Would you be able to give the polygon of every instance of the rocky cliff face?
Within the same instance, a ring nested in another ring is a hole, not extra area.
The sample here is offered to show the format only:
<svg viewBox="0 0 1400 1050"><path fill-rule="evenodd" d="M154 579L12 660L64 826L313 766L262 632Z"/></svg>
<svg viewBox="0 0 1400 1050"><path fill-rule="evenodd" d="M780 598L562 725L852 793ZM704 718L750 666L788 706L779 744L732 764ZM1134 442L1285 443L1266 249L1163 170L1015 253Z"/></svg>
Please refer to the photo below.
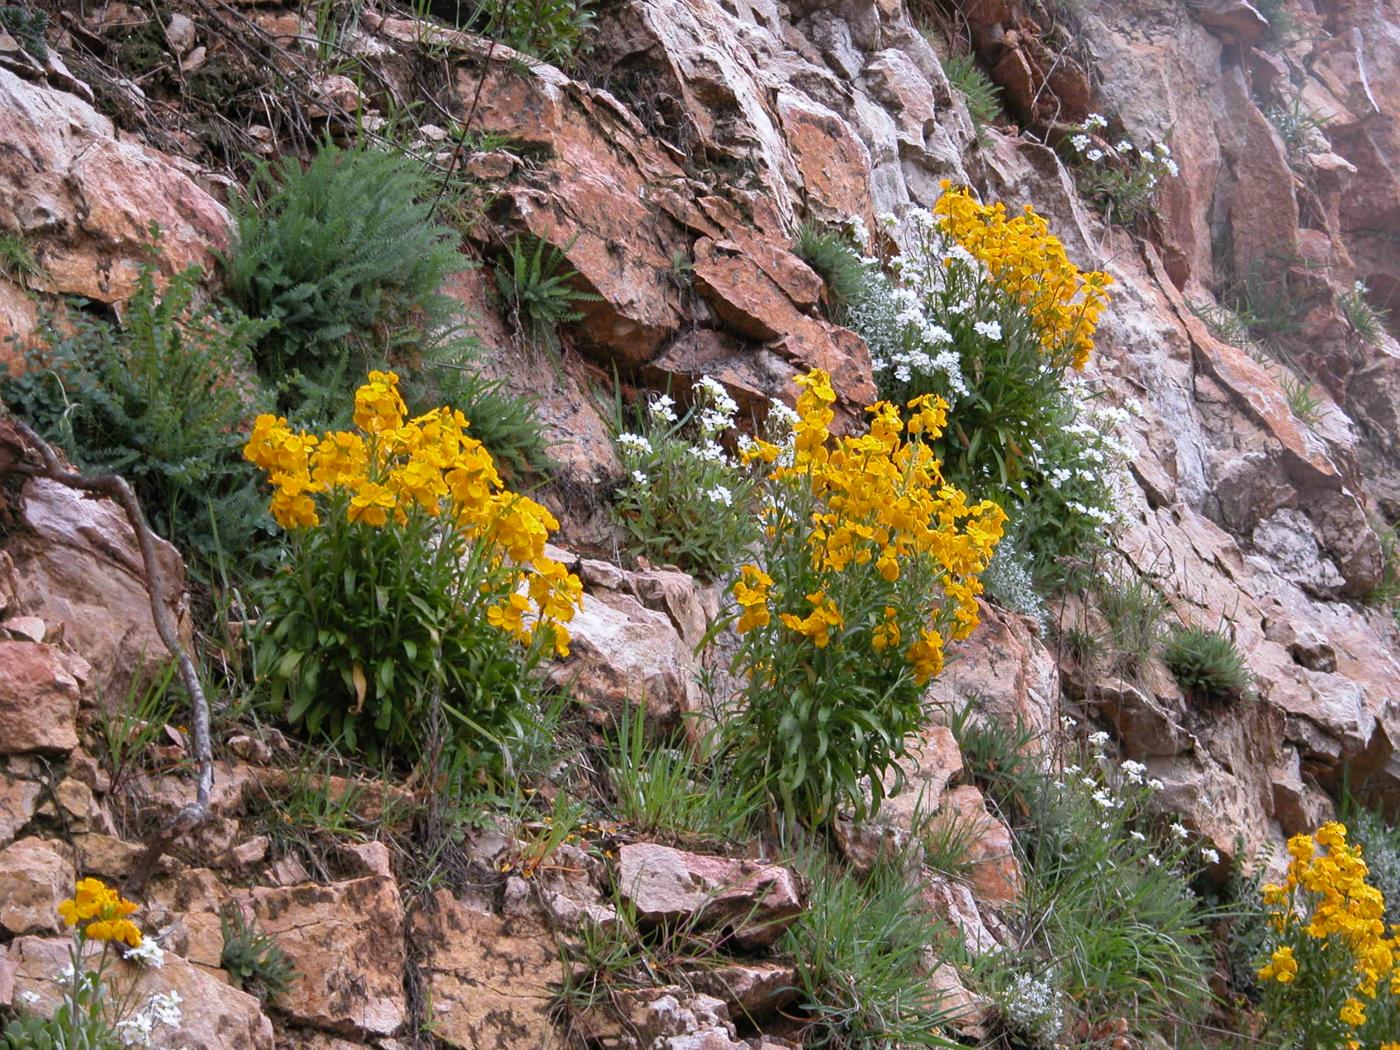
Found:
<svg viewBox="0 0 1400 1050"><path fill-rule="evenodd" d="M934 690L1028 722L1051 741L1066 713L1111 733L1122 755L1144 762L1190 830L1223 854L1276 865L1284 837L1328 818L1343 777L1400 811L1400 630L1389 611L1363 603L1385 572L1380 524L1400 517L1400 346L1389 331L1369 345L1349 325L1337 302L1361 279L1379 304L1400 302L1400 5L1393 0L1305 0L1288 6L1296 31L1281 41L1245 0L970 0L912 12L899 0L627 0L602 6L580 71L531 64L466 32L420 22L390 4L364 11L342 46L374 61L378 84L331 83L315 71L310 16L267 5L194 5L182 59L227 53L229 33L276 43L296 122L336 125L347 110L415 96L425 54L448 85L439 95L478 131L510 137L514 152L473 152L462 163L495 185L490 228L528 232L559 248L593 300L566 337L560 369L541 368L514 341L479 272L464 275L455 291L490 346L492 367L514 387L535 392L561 472L555 494L569 542L587 556L608 551L607 527L586 497L620 470L589 386L620 372L639 385L710 374L746 409L760 410L809 367L828 369L850 413L875 398L870 356L862 340L818 311L823 284L790 247L799 221L863 219L935 203L945 178L1044 214L1080 266L1107 269L1116 282L1088 373L1114 403L1140 402L1120 553L1160 587L1183 622L1228 625L1255 676L1256 703L1201 710L1161 673L1154 686L1083 672L1036 623L993 607ZM589 860L543 891L513 877L499 899L443 899L404 916L388 859L361 849L333 874L260 867L266 847L241 826L267 758L252 743L222 770L219 821L205 832L210 871L169 865L151 908L172 923L183 960L160 975L209 1017L188 1046L273 1046L257 1001L209 978L219 961L217 903L236 891L303 971L279 1021L287 1047L397 1046L406 1027L403 931L438 948L410 982L430 989L438 1040L458 1047L552 1045L547 986L558 959L538 941L545 923L603 905ZM81 869L121 877L130 863L76 732L100 682L124 689L123 654L153 644L123 523L33 480L1 521L0 658L0 881L33 908L4 907L0 997L44 989L56 931L34 871L72 872L68 855L37 836L58 818L75 833ZM162 225L167 268L208 261L227 238L222 183L189 114L105 117L59 56L103 33L105 22L76 14L54 22L59 39L46 69L0 32L0 232L23 232L42 267L27 289L119 305L130 292L150 222ZM658 711L693 708L690 651L717 599L676 572L633 573L583 559L589 596L574 658L600 707L644 690ZM1094 111L1141 139L1170 141L1181 170L1161 185L1158 214L1136 234L1101 221L1052 145ZM1229 282L1258 269L1296 304L1295 367L1322 397L1312 422L1295 415L1278 375L1199 316ZM788 982L758 969L734 977L754 999L637 997L636 1028L675 1048L786 1045L761 1035L739 1043L731 1021ZM1012 123L978 130L917 23L936 14L958 29L1000 86ZM972 885L929 889L967 938L993 937L996 904L1016 894L1016 873L991 819ZM670 855L646 861L660 882L638 906L671 916L705 914L715 901L683 885L734 883L723 860ZM780 924L799 904L785 872L754 868L735 907ZM958 750L939 726L924 743L921 776L937 793L957 791ZM22 337L35 325L36 303L13 273L0 277L0 330ZM1297 104L1327 119L1286 142L1268 114ZM513 847L479 842L487 864Z"/></svg>

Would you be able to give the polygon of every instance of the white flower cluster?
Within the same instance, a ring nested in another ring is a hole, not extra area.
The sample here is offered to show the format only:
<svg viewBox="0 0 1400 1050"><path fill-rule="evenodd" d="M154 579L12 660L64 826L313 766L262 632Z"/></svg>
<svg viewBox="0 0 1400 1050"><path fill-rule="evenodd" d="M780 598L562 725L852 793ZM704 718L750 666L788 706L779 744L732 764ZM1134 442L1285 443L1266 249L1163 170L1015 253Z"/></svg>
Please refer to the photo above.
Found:
<svg viewBox="0 0 1400 1050"><path fill-rule="evenodd" d="M141 1007L116 1025L118 1035L126 1046L137 1047L152 1047L152 1035L159 1026L178 1031L182 1021L181 1004L183 1000L179 993L173 989L169 992L153 994Z"/></svg>
<svg viewBox="0 0 1400 1050"><path fill-rule="evenodd" d="M1059 1039L1064 1023L1064 1009L1059 991L1055 986L1052 973L1039 978L1025 973L1017 974L1006 994L1002 1006L1011 1025L1021 1033L1043 1044L1054 1045Z"/></svg>
<svg viewBox="0 0 1400 1050"><path fill-rule="evenodd" d="M1107 129L1107 121L1101 114L1090 114L1083 124L1077 126L1069 139L1070 147L1092 165L1108 159L1117 159L1130 163L1148 191L1154 190L1163 176L1179 176L1179 169L1166 143L1158 142L1150 147L1140 147L1126 137L1120 140L1108 150L1095 147L1089 132Z"/></svg>
<svg viewBox="0 0 1400 1050"><path fill-rule="evenodd" d="M1033 447L1047 481L1059 494L1067 509L1097 527L1116 527L1124 524L1131 481L1129 466L1135 456L1135 450L1127 435L1133 411L1110 404L1082 379L1070 376L1066 378L1065 405L1072 413L1072 420L1062 428L1062 434L1070 440L1055 441L1053 458L1038 442Z"/></svg>
<svg viewBox="0 0 1400 1050"><path fill-rule="evenodd" d="M645 436L633 433L623 433L617 436L616 443L623 454L648 455L653 451L651 443Z"/></svg>

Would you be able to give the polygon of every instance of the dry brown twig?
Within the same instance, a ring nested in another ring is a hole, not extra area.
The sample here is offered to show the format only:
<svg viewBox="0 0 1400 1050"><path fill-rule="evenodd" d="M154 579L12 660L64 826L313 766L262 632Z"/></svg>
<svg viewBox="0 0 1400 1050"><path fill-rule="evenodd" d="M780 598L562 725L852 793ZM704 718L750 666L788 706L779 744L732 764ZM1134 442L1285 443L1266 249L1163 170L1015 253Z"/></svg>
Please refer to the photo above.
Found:
<svg viewBox="0 0 1400 1050"><path fill-rule="evenodd" d="M139 890L175 839L194 830L210 818L209 802L213 779L213 765L210 735L210 710L193 657L181 642L178 627L170 611L168 584L157 557L156 537L148 525L136 495L123 477L114 474L86 475L66 466L51 446L21 419L0 419L0 471L49 479L79 491L108 496L122 508L139 542L154 625L163 644L176 661L182 681L190 697L194 757L197 765L195 800L187 804L150 839L133 875L131 891Z"/></svg>

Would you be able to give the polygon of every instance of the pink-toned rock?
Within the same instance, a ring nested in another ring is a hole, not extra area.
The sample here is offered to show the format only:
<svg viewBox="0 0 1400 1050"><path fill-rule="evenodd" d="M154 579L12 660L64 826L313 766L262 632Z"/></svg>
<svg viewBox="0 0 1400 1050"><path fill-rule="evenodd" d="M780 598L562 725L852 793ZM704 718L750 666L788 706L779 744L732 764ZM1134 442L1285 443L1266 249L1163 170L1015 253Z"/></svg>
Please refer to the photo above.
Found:
<svg viewBox="0 0 1400 1050"><path fill-rule="evenodd" d="M166 660L168 655L154 627L138 543L120 507L105 498L89 498L55 482L32 478L22 489L22 525L6 541L20 584L17 611L41 617L47 624L61 625L66 645L95 669L93 686L112 704L125 697L131 682L142 668ZM184 567L176 548L158 538L155 549L170 593L172 615L183 622Z"/></svg>
<svg viewBox="0 0 1400 1050"><path fill-rule="evenodd" d="M80 696L79 684L73 673L73 659L56 647L25 641L0 641L0 747L0 753L17 753L29 751L67 751L77 746L76 720Z"/></svg>
<svg viewBox="0 0 1400 1050"><path fill-rule="evenodd" d="M37 781L0 774L0 845L9 843L34 815L42 787Z"/></svg>
<svg viewBox="0 0 1400 1050"><path fill-rule="evenodd" d="M938 808L948 784L963 771L963 759L955 738L947 725L934 725L928 727L900 761L904 779L902 790L886 798L878 813L879 822L895 825L908 831L913 829L917 818L931 813ZM896 785L895 776L892 772L886 777L885 790L892 793Z"/></svg>
<svg viewBox="0 0 1400 1050"><path fill-rule="evenodd" d="M17 841L0 851L0 925L12 935L54 932L63 929L63 921L56 910L60 902L71 895L75 878L72 863L53 844L31 836Z"/></svg>
<svg viewBox="0 0 1400 1050"><path fill-rule="evenodd" d="M666 615L646 608L631 596L615 592L585 593L581 607L569 626L571 655L550 670L550 682L565 687L600 720L620 717L629 703L646 703L648 720L663 728L675 728L697 702L692 676L694 667L690 651Z"/></svg>
<svg viewBox="0 0 1400 1050"><path fill-rule="evenodd" d="M964 882L941 875L926 875L921 891L921 899L931 915L943 923L960 938L969 953L976 956L999 950L1001 942L988 922L988 917L982 914L970 889Z"/></svg>
<svg viewBox="0 0 1400 1050"><path fill-rule="evenodd" d="M797 877L786 867L753 861L689 853L652 843L634 843L623 846L619 852L617 883L620 894L637 909L638 917L650 923L694 920L698 929L729 930L740 945L752 947L770 944L803 911L803 896Z"/></svg>
<svg viewBox="0 0 1400 1050"><path fill-rule="evenodd" d="M806 96L789 91L779 91L777 109L787 143L792 152L809 200L827 221L843 221L851 216L859 216L868 222L874 217L870 215L869 188L871 168L868 148L840 116Z"/></svg>
<svg viewBox="0 0 1400 1050"><path fill-rule="evenodd" d="M798 997L797 972L791 963L744 961L712 967L698 968L687 975L687 982L697 990L724 1002L731 1017L757 1019L782 1009Z"/></svg>
<svg viewBox="0 0 1400 1050"><path fill-rule="evenodd" d="M1246 44L1259 43L1270 31L1270 23L1253 5L1245 0L1192 0L1188 5L1190 12L1202 25L1231 42Z"/></svg>
<svg viewBox="0 0 1400 1050"><path fill-rule="evenodd" d="M385 877L370 877L327 885L308 884L284 889L256 888L240 895L240 901L289 958L298 973L281 1002L289 1015L301 1022L341 1033L392 1035L407 1019L402 980L405 955L402 908L396 882Z"/></svg>
<svg viewBox="0 0 1400 1050"><path fill-rule="evenodd" d="M1024 886L1010 831L1003 823L988 812L980 791L970 784L953 788L945 798L944 808L932 819L935 827L944 821L954 821L967 830L971 839L965 859L969 867L968 880L974 895L979 901L993 905L1006 904L1018 898Z"/></svg>
<svg viewBox="0 0 1400 1050"><path fill-rule="evenodd" d="M453 898L447 890L437 890L430 905L415 912L411 923L430 997L432 1015L428 1018L435 1036L448 1045L473 1050L488 1047L524 1046L545 1048L564 1045L551 1020L551 1010L562 975L560 959L548 929L528 921L508 922L483 908Z"/></svg>
<svg viewBox="0 0 1400 1050"><path fill-rule="evenodd" d="M188 1050L228 1050L233 1047L249 1050L274 1050L273 1029L257 998L236 989L172 953L167 953L162 967L142 967L119 962L112 968L112 979L122 993L131 988L134 1002L144 1005L153 994L178 996L180 1019L177 1027L157 1025L155 1037ZM34 996L33 1011L50 1017L61 1001L59 975L70 965L68 938L19 937L4 952L16 967L15 992L22 1000ZM95 953L101 950L95 942L88 949Z"/></svg>
<svg viewBox="0 0 1400 1050"><path fill-rule="evenodd" d="M948 962L939 962L929 975L928 986L935 996L939 1007L948 1015L948 1022L962 1036L978 1040L985 1038L988 1026L995 1016L995 1006L987 999L968 990L955 966Z"/></svg>
<svg viewBox="0 0 1400 1050"><path fill-rule="evenodd" d="M36 248L43 273L32 282L46 292L77 295L103 302L119 301L131 293L139 267L150 244L149 226L154 222L162 226L162 267L169 274L194 262L212 269L211 248L226 243L228 220L225 210L174 161L127 138L118 138L111 122L72 94L25 81L0 68L0 110L8 114L5 129L6 150L0 160L0 228L22 232Z"/></svg>

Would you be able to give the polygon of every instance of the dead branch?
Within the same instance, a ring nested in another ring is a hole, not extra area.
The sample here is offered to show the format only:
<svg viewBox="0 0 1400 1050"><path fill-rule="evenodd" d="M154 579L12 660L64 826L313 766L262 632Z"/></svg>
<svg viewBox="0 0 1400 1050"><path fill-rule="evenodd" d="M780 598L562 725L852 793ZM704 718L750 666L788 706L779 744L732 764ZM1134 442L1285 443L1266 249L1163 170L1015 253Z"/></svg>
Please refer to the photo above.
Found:
<svg viewBox="0 0 1400 1050"><path fill-rule="evenodd" d="M146 849L137 864L131 890L138 890L151 875L157 862L178 836L189 833L209 819L209 802L213 778L213 764L210 734L210 710L193 657L181 642L177 625L169 607L169 586L157 557L156 538L145 519L140 503L127 481L117 474L89 476L66 467L49 444L21 419L0 420L0 470L46 478L80 491L108 496L121 506L137 538L142 557L154 625L169 654L175 660L192 705L193 750L197 768L195 797L147 842ZM32 462L33 453L37 454L42 464Z"/></svg>

